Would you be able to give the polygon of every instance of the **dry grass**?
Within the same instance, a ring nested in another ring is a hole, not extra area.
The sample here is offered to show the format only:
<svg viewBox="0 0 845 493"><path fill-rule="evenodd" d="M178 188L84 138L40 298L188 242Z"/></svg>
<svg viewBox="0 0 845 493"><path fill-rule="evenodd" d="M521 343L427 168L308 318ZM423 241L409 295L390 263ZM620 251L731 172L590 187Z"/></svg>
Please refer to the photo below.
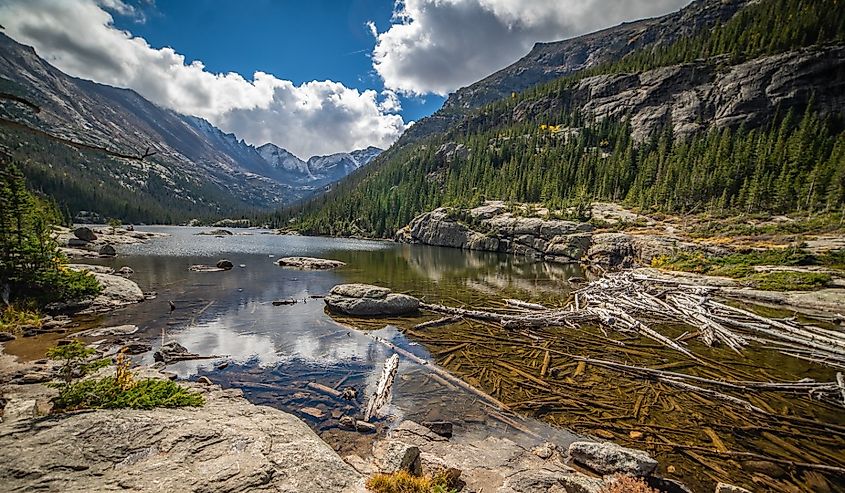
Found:
<svg viewBox="0 0 845 493"><path fill-rule="evenodd" d="M21 326L30 326L41 327L41 314L34 310L13 304L6 307L0 306L0 331L9 332L17 336L21 336Z"/></svg>
<svg viewBox="0 0 845 493"><path fill-rule="evenodd" d="M601 493L659 493L659 491L647 485L643 479L625 475L616 475L608 481L606 485L601 489Z"/></svg>
<svg viewBox="0 0 845 493"><path fill-rule="evenodd" d="M375 493L451 493L456 490L450 488L445 477L435 476L415 476L406 471L398 471L398 472L387 474L379 473L375 474L368 479L366 483L367 489Z"/></svg>

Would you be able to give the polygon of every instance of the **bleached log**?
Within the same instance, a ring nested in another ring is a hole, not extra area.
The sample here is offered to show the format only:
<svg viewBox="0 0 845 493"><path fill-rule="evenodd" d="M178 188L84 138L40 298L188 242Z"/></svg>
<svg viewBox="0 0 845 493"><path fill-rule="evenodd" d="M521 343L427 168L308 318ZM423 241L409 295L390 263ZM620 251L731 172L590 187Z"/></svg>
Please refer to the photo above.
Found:
<svg viewBox="0 0 845 493"><path fill-rule="evenodd" d="M377 384L376 390L369 400L364 416L364 421L367 422L378 413L381 408L389 402L394 379L398 369L399 363L399 355L393 354L385 361L383 369Z"/></svg>

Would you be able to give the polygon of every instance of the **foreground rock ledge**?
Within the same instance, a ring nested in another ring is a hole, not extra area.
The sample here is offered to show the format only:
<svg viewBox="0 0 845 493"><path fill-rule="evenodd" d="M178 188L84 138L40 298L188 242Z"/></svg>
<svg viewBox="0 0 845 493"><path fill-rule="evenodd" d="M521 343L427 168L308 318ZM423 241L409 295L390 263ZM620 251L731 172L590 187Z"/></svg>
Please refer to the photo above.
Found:
<svg viewBox="0 0 845 493"><path fill-rule="evenodd" d="M341 284L333 287L329 294L324 300L330 311L342 314L356 316L384 316L409 314L418 311L420 303L418 299L408 295L392 293L388 288L364 284Z"/></svg>
<svg viewBox="0 0 845 493"><path fill-rule="evenodd" d="M238 390L220 390L218 386L195 387L205 395L206 404L199 408L140 410L105 410L64 414L39 419L0 424L0 483L5 491L52 491L75 492L106 491L260 491L312 493L364 491L362 476L348 465L305 424L294 416L272 408L250 404Z"/></svg>

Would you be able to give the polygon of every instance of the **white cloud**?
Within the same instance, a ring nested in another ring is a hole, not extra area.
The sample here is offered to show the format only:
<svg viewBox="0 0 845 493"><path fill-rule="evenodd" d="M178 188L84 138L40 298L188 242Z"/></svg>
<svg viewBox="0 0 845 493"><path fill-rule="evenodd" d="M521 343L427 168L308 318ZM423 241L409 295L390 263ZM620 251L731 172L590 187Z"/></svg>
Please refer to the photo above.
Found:
<svg viewBox="0 0 845 493"><path fill-rule="evenodd" d="M123 15L141 16L137 10L120 0L4 0L0 5L0 21L8 35L20 42L34 46L39 54L66 73L106 84L134 89L149 100L182 113L204 117L227 132L232 132L253 144L273 142L305 158L315 154L325 154L375 145L386 149L405 129L405 122L396 113L400 108L395 93L357 90L332 81L313 81L298 85L263 72L256 72L250 80L234 72L217 74L207 71L201 61L190 61L170 47L153 48L144 39L115 28L110 11Z"/></svg>
<svg viewBox="0 0 845 493"><path fill-rule="evenodd" d="M391 27L379 34L372 23L367 24L378 40L373 55L373 67L383 79L387 88L407 94L435 93L445 95L503 68L528 52L535 42L559 40L590 32L625 21L668 13L686 5L690 0L397 0Z"/></svg>

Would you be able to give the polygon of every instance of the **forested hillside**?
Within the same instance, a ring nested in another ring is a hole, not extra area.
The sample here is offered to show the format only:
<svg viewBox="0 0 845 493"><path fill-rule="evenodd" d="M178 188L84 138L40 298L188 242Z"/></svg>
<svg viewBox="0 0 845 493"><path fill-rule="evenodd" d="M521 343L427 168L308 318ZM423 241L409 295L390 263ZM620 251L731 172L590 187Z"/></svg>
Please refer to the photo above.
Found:
<svg viewBox="0 0 845 493"><path fill-rule="evenodd" d="M298 208L275 215L275 223L314 233L390 236L417 214L441 205L473 205L484 199L539 202L557 209L598 199L622 202L645 209L678 212L696 209L781 212L841 210L845 201L845 140L841 84L845 77L841 45L845 39L845 9L839 0L769 0L752 4L706 34L679 40L670 45L634 52L619 60L539 86L479 109L445 131L415 144L395 147L380 157L372 167L349 178L328 194Z"/></svg>

